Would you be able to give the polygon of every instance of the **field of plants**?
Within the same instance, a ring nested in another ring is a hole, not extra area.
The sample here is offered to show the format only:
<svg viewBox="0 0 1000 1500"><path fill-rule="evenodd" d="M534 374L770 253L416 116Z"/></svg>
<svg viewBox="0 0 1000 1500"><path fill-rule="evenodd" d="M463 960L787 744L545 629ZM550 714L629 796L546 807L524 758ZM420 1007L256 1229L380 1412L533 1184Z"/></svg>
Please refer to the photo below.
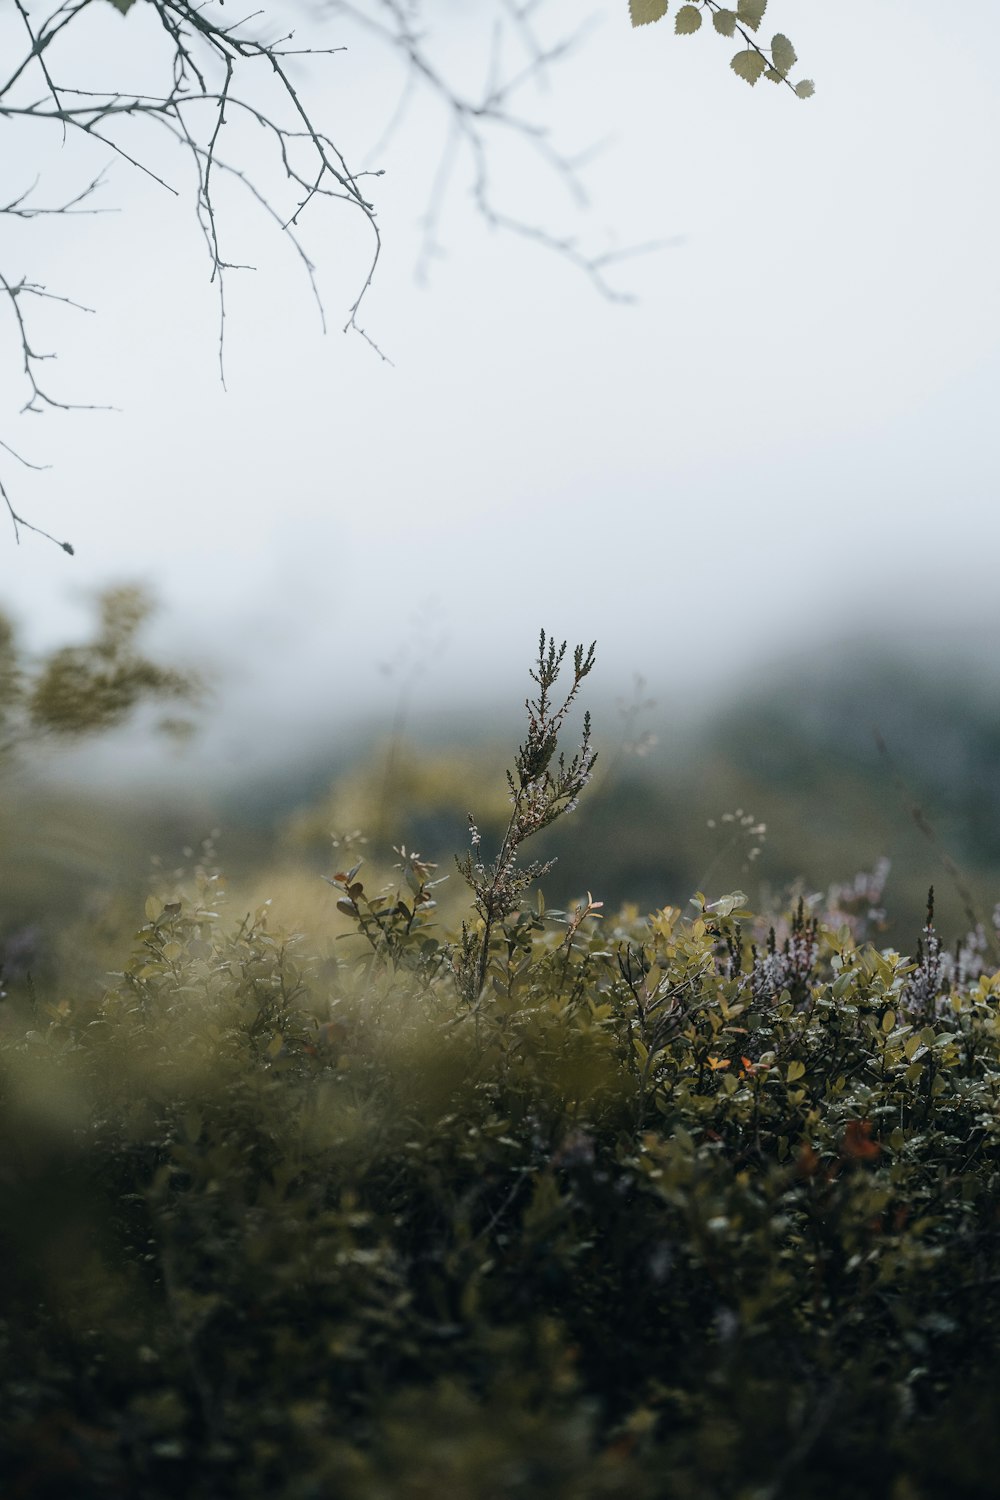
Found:
<svg viewBox="0 0 1000 1500"><path fill-rule="evenodd" d="M266 903L251 912L229 893L212 846L154 883L102 978L67 961L43 983L10 951L0 1046L3 1158L0 1167L0 1456L7 1495L22 1500L168 1496L455 1500L701 1497L977 1497L992 1493L1000 1452L1000 1306L1000 980L995 923L944 945L930 898L907 954L886 946L880 874L755 914L742 890L696 892L688 904L614 910L591 895L557 911L540 894L549 869L523 852L538 834L557 844L565 817L597 772L588 726L574 728L593 653L567 655L542 635L524 736L502 789L508 818L495 839L471 823L461 864L450 872L400 844L388 884L341 836L326 877L326 933L283 931Z"/></svg>
<svg viewBox="0 0 1000 1500"><path fill-rule="evenodd" d="M992 1500L1000 1482L1000 656L995 648L1000 308L994 262L1000 6L769 0L267 0L247 13L216 0L16 0L0 7L0 309L6 312L0 389L0 1318L0 1500ZM517 687L524 606L603 640L573 647L543 630Z"/></svg>

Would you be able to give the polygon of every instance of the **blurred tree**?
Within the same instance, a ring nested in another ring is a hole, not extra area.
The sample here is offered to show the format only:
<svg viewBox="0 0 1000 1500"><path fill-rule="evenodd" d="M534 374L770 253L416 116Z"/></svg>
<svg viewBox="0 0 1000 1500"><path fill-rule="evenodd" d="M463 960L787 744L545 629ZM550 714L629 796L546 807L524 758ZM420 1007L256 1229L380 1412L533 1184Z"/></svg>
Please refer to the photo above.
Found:
<svg viewBox="0 0 1000 1500"><path fill-rule="evenodd" d="M106 591L99 600L98 627L92 639L84 644L61 647L33 661L19 644L12 623L0 613L0 771L20 749L47 739L69 739L107 730L122 724L141 703L166 699L191 701L199 692L195 676L157 665L140 651L135 638L151 610L150 600L137 588L121 587ZM184 721L166 717L158 727L173 733L181 729Z"/></svg>
<svg viewBox="0 0 1000 1500"><path fill-rule="evenodd" d="M95 926L114 931L105 899L123 873L135 874L135 857L130 861L129 820L139 818L147 837L156 812L148 806L117 807L113 816L91 796L58 797L49 786L40 798L32 775L43 747L74 743L118 727L144 706L193 703L200 694L195 675L159 665L141 650L137 638L153 607L148 597L136 587L118 587L105 591L97 600L97 623L89 640L34 656L22 645L10 620L0 611L0 780L18 770L16 794L0 797L0 981L24 974L50 972L56 956L56 933L64 932L78 971L84 949L100 948ZM163 733L183 735L193 727L187 718L163 715L155 725ZM72 924L91 903L86 942Z"/></svg>

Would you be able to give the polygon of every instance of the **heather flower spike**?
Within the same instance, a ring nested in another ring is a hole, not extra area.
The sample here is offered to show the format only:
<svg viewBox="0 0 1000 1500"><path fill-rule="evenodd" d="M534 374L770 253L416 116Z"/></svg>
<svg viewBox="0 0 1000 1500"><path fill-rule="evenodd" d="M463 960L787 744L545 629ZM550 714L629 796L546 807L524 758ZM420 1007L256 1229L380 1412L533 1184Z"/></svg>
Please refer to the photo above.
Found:
<svg viewBox="0 0 1000 1500"><path fill-rule="evenodd" d="M476 933L465 930L459 963L460 979L468 1001L477 999L485 985L491 939L497 925L519 907L527 887L551 868L551 863L519 866L516 860L522 843L576 807L579 795L590 779L597 756L591 748L591 725L589 712L584 715L582 741L569 761L561 752L556 759L559 737L582 683L594 666L596 642L574 647L572 684L558 707L552 693L565 661L568 643L559 645L543 629L540 633L537 659L529 673L537 688L536 695L525 700L528 722L527 736L515 755L515 771L506 773L513 811L496 859L489 864L482 859L480 835L471 813L469 817L472 849L458 867L473 891L482 928Z"/></svg>

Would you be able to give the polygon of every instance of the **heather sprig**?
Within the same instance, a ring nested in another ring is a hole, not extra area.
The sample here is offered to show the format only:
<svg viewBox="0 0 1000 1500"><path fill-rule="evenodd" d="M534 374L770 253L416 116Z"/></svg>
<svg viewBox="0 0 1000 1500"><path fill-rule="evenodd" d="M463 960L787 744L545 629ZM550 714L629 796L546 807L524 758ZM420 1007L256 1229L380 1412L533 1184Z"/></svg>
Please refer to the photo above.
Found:
<svg viewBox="0 0 1000 1500"><path fill-rule="evenodd" d="M498 924L518 908L529 885L552 868L552 862L518 865L519 850L526 840L575 808L581 792L590 779L598 755L591 748L591 724L589 712L584 715L582 743L568 761L562 752L556 757L559 736L581 685L594 666L596 641L587 649L579 643L573 653L573 680L568 692L558 707L552 693L566 658L567 642L558 647L544 629L540 633L537 659L529 674L537 687L536 696L525 700L529 730L515 757L515 772L507 771L512 811L497 857L487 864L481 856L481 837L473 816L469 815L471 850L457 865L475 895L475 907L483 926L475 933L464 924L462 945L458 957L459 983L468 1001L477 999L485 985L492 936Z"/></svg>

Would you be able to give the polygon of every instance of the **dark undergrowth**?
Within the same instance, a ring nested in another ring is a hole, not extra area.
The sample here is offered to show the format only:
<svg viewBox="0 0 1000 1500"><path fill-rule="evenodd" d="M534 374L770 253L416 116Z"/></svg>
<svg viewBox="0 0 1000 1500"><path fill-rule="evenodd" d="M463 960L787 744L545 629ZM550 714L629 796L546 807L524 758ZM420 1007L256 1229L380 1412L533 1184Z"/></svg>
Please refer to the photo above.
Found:
<svg viewBox="0 0 1000 1500"><path fill-rule="evenodd" d="M11 1500L85 1500L86 1496L375 1500L767 1497L978 1497L993 1493L1000 1456L1000 1156L1000 980L988 930L945 952L929 909L912 958L881 948L866 884L758 920L740 892L640 916L606 913L590 897L571 911L550 911L528 891L540 868L522 863L522 844L572 806L594 765L588 737L564 760L556 744L591 657L579 651L567 702L552 698L563 657L542 638L526 737L510 777L510 826L492 859L475 829L462 873L472 892L467 920L452 936L434 926L436 870L402 848L394 887L369 891L362 866L332 872L336 901L354 936L322 951L227 909L223 881L208 857L180 890L150 899L133 951L106 984L48 997L12 987L0 1049L0 1461Z"/></svg>

